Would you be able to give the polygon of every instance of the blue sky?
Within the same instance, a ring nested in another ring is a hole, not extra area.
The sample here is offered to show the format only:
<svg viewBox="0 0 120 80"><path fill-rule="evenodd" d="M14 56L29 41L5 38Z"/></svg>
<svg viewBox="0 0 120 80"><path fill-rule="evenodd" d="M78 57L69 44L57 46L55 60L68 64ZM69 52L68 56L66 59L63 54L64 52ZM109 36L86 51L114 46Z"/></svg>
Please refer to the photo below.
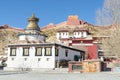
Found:
<svg viewBox="0 0 120 80"><path fill-rule="evenodd" d="M79 19L81 19L90 23L95 24L96 19L95 21L96 13L97 9L102 7L103 3L104 0L1 0L0 5L0 25L8 24L8 25L19 28L25 28L27 25L28 24L27 19L29 17L31 17L32 13L35 13L36 17L38 17L40 19L39 24L40 27L47 25L50 23L52 23L56 24L67 20L67 17L70 15L78 15L79 17Z"/></svg>

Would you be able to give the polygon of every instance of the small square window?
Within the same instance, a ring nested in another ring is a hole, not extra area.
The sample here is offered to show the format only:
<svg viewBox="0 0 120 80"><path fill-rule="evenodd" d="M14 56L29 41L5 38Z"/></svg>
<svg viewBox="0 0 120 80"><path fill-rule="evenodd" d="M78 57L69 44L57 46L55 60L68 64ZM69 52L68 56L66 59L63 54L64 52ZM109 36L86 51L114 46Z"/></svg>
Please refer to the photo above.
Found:
<svg viewBox="0 0 120 80"><path fill-rule="evenodd" d="M49 61L50 58L46 58L46 61Z"/></svg>
<svg viewBox="0 0 120 80"><path fill-rule="evenodd" d="M11 58L12 61L14 61L14 58Z"/></svg>
<svg viewBox="0 0 120 80"><path fill-rule="evenodd" d="M24 61L27 61L27 58L24 58Z"/></svg>
<svg viewBox="0 0 120 80"><path fill-rule="evenodd" d="M41 58L38 58L38 61L41 61Z"/></svg>

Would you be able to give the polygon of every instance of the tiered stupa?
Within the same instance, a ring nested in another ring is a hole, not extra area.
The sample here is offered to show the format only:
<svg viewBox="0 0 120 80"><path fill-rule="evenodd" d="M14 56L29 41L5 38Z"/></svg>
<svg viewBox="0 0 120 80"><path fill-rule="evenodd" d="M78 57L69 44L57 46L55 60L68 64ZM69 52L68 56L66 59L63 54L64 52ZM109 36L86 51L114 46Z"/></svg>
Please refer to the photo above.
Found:
<svg viewBox="0 0 120 80"><path fill-rule="evenodd" d="M40 33L41 32L38 24L39 19L34 16L36 15L32 14L32 15L29 19L28 17L28 22L29 22L25 30L25 33L19 34L19 42L22 43L40 43L45 42L45 40L46 36Z"/></svg>

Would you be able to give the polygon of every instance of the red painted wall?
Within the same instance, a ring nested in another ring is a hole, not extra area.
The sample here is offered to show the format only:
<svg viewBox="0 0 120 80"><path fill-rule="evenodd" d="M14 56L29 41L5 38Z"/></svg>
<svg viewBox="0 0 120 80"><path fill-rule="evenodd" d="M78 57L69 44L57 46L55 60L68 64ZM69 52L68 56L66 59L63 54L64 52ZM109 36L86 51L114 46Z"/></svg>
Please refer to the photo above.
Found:
<svg viewBox="0 0 120 80"><path fill-rule="evenodd" d="M81 41L83 42L82 43L88 44L89 42L90 44L94 41L92 40L83 40L85 39L82 40L72 40L73 45L75 43L79 43L77 44L81 43Z"/></svg>
<svg viewBox="0 0 120 80"><path fill-rule="evenodd" d="M88 59L97 59L98 57L98 49L96 44L91 45L93 46L86 46L88 51Z"/></svg>

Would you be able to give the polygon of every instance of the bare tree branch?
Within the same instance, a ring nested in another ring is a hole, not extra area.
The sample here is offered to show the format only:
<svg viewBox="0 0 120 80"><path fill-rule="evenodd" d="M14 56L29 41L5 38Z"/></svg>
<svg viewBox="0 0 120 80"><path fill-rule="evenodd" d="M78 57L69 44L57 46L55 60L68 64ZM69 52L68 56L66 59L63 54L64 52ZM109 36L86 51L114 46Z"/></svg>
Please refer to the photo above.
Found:
<svg viewBox="0 0 120 80"><path fill-rule="evenodd" d="M102 41L103 45L102 43L102 48L104 52L104 55L107 56L114 56L120 58L120 50L119 52L120 48L120 24L119 26L120 22L120 1L118 0L105 0L104 3L103 7L97 11L97 14L96 19L98 24L101 25L105 25L103 26L107 25L111 25L113 26L112 30L109 30L108 33L110 37L111 38L107 38Z"/></svg>

